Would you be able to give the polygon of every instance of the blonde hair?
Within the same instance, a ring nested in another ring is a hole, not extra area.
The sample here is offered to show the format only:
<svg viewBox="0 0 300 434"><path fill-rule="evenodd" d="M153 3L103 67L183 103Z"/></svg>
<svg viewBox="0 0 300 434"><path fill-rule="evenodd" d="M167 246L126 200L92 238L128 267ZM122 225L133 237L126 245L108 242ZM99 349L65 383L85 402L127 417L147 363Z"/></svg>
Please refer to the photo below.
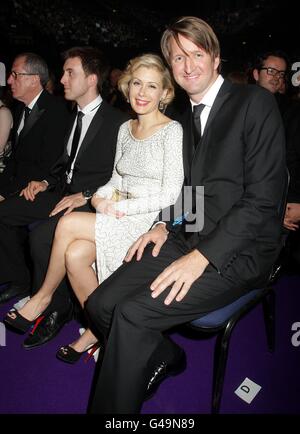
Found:
<svg viewBox="0 0 300 434"><path fill-rule="evenodd" d="M129 93L129 84L132 79L134 72L141 67L143 67L151 69L155 69L161 74L163 90L167 90L167 96L160 102L164 105L168 105L173 99L175 94L173 80L169 71L162 58L158 55L150 53L148 53L134 58L130 60L125 70L121 76L118 82L118 87L126 99L128 99Z"/></svg>
<svg viewBox="0 0 300 434"><path fill-rule="evenodd" d="M188 39L211 55L213 59L220 57L220 47L218 39L212 28L204 21L199 18L191 16L185 16L178 19L165 30L161 38L161 50L165 59L169 65L171 64L169 43L171 38L173 37L180 48L185 52L185 51L181 45L178 36L181 35Z"/></svg>

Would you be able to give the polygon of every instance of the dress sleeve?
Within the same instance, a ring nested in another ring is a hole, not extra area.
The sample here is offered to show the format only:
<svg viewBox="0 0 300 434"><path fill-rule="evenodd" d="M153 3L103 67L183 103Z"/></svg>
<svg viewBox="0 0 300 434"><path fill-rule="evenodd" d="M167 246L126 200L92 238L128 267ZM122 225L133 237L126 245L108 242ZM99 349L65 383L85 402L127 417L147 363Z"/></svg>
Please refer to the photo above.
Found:
<svg viewBox="0 0 300 434"><path fill-rule="evenodd" d="M116 204L116 209L123 211L128 215L141 214L158 211L176 202L176 200L180 193L182 186L184 177L183 166L183 133L181 125L177 122L172 122L164 137L163 150L164 148L163 159L163 172L162 183L160 191L152 194L151 193L145 197L122 200Z"/></svg>
<svg viewBox="0 0 300 434"><path fill-rule="evenodd" d="M115 189L121 190L122 186L122 178L117 171L116 166L119 160L121 159L123 151L122 148L122 140L124 127L121 126L119 130L117 141L115 158L114 163L113 171L111 179L103 186L99 187L95 194L97 196L103 198L110 199L114 193Z"/></svg>
<svg viewBox="0 0 300 434"><path fill-rule="evenodd" d="M12 117L11 113L9 109L5 107L1 107L0 112L0 153L3 151L8 140L12 126Z"/></svg>

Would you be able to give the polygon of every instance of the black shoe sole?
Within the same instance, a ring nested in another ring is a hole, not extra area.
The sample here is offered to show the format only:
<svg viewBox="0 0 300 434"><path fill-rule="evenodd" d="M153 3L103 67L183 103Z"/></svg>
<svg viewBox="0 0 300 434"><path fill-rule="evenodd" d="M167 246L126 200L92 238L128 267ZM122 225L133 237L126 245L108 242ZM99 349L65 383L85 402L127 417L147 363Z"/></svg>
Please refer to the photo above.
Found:
<svg viewBox="0 0 300 434"><path fill-rule="evenodd" d="M50 338L45 341L41 343L36 344L28 346L25 346L23 341L22 347L26 350L29 350L41 347L45 345L50 341L56 337L60 331L64 326L66 324L71 321L72 318L62 324L62 326L53 333Z"/></svg>
<svg viewBox="0 0 300 434"><path fill-rule="evenodd" d="M159 379L148 391L147 389L145 396L144 401L147 401L153 397L157 391L162 382L169 377L176 376L182 373L186 368L187 363L186 360L186 356L184 352L179 363L175 366L173 368L171 367L167 370L166 374Z"/></svg>

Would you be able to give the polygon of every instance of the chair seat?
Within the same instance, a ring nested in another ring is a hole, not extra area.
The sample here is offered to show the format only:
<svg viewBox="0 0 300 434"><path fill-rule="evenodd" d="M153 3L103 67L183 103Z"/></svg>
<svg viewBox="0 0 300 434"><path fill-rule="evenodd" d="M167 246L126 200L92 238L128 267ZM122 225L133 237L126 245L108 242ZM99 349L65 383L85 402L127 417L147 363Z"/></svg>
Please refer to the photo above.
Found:
<svg viewBox="0 0 300 434"><path fill-rule="evenodd" d="M258 293L262 292L264 288L259 289L255 289L248 292L248 293L234 301L234 302L219 309L213 311L191 322L190 324L195 327L207 328L210 327L218 327L225 323L230 317L242 307L246 305L249 301L253 300L257 295Z"/></svg>

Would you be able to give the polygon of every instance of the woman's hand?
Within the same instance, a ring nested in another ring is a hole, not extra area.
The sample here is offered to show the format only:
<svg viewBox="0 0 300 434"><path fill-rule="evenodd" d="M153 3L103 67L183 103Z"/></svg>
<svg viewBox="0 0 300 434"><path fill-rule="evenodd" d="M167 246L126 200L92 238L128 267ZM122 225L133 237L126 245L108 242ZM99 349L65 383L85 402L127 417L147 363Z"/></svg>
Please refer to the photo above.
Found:
<svg viewBox="0 0 300 434"><path fill-rule="evenodd" d="M118 219L126 215L125 213L115 209L116 202L110 199L100 198L102 197L93 196L91 202L97 212L108 215L113 216Z"/></svg>

